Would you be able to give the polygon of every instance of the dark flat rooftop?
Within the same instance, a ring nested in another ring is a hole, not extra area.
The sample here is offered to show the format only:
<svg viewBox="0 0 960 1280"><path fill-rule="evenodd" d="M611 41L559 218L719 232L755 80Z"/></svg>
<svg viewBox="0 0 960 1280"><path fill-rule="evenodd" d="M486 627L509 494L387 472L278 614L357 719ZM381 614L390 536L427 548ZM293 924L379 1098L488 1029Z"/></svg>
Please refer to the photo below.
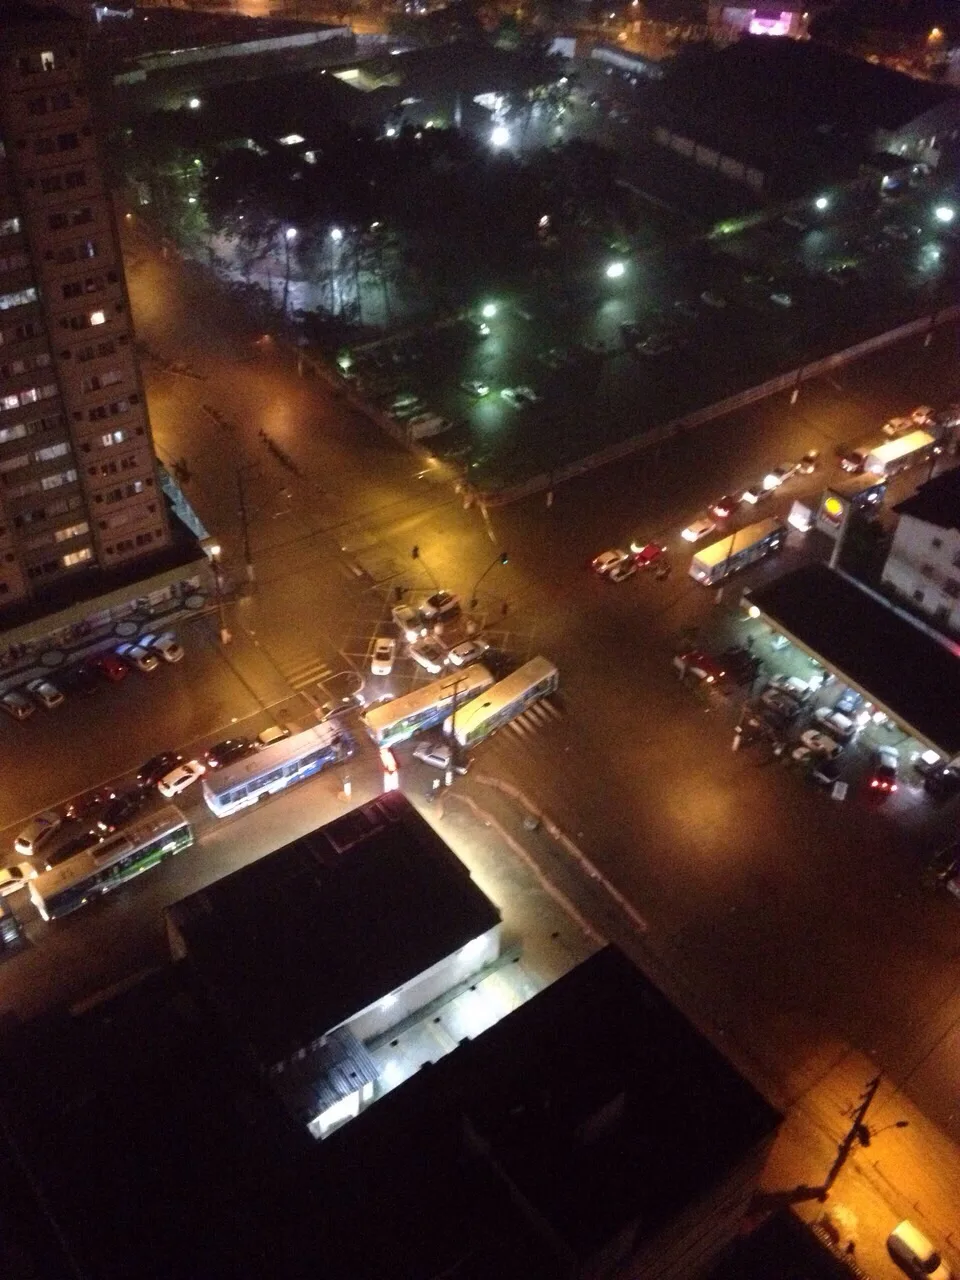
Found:
<svg viewBox="0 0 960 1280"><path fill-rule="evenodd" d="M220 1014L267 1069L289 1057L499 923L501 914L473 882L466 868L400 793L390 793L171 906L167 911L184 939L189 963Z"/></svg>
<svg viewBox="0 0 960 1280"><path fill-rule="evenodd" d="M893 508L898 514L911 516L944 529L960 530L960 468L953 468L920 485L916 492Z"/></svg>
<svg viewBox="0 0 960 1280"><path fill-rule="evenodd" d="M900 719L950 758L960 753L960 647L938 640L907 616L858 585L855 581L820 564L803 567L749 593L751 601L768 617Z"/></svg>

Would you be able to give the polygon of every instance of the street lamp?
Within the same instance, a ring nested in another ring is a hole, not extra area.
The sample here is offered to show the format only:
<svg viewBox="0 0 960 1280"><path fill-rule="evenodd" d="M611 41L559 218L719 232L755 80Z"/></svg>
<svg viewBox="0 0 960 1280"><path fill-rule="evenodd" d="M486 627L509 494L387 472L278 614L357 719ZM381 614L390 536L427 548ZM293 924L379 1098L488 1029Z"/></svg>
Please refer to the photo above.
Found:
<svg viewBox="0 0 960 1280"><path fill-rule="evenodd" d="M496 317L497 313L497 307L495 303L489 302L483 305L481 309L481 314L484 319L491 319Z"/></svg>
<svg viewBox="0 0 960 1280"><path fill-rule="evenodd" d="M337 227L334 227L330 229L329 235L331 240L336 244L341 242L344 234L341 228Z"/></svg>
<svg viewBox="0 0 960 1280"><path fill-rule="evenodd" d="M214 577L215 598L218 616L220 641L224 646L231 642L232 636L226 625L222 587L220 558L222 553L222 547L217 543L207 544L205 549L212 565Z"/></svg>
<svg viewBox="0 0 960 1280"><path fill-rule="evenodd" d="M942 224L949 224L954 220L956 211L953 207L944 204L936 207L934 211L935 218Z"/></svg>
<svg viewBox="0 0 960 1280"><path fill-rule="evenodd" d="M501 148L509 145L510 139L510 133L506 126L501 124L494 127L491 132L490 137L490 143L495 148Z"/></svg>
<svg viewBox="0 0 960 1280"><path fill-rule="evenodd" d="M626 265L621 261L615 261L608 264L605 270L605 274L607 278L612 280L621 278L625 275L626 269Z"/></svg>
<svg viewBox="0 0 960 1280"><path fill-rule="evenodd" d="M193 96L188 101L188 105L191 110L198 110L201 105L201 101L199 97Z"/></svg>
<svg viewBox="0 0 960 1280"><path fill-rule="evenodd" d="M829 197L822 195L815 200L815 207L818 211L823 212L827 210L829 206Z"/></svg>

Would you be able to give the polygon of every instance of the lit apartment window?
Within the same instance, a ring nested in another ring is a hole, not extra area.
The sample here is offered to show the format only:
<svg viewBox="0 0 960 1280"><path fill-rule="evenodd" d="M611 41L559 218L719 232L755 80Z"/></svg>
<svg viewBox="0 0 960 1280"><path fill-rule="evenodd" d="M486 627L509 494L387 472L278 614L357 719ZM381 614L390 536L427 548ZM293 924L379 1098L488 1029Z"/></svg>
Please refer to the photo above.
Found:
<svg viewBox="0 0 960 1280"><path fill-rule="evenodd" d="M82 535L88 532L89 528L88 522L84 521L55 531L55 538L57 542L62 542Z"/></svg>
<svg viewBox="0 0 960 1280"><path fill-rule="evenodd" d="M21 229L21 225L19 217L11 217L4 219L0 219L0 237L19 233Z"/></svg>
<svg viewBox="0 0 960 1280"><path fill-rule="evenodd" d="M106 313L100 309L91 313L88 317L90 326L98 326L106 323Z"/></svg>
<svg viewBox="0 0 960 1280"><path fill-rule="evenodd" d="M51 72L55 70L55 57L53 51L45 51L40 54L41 68L42 72Z"/></svg>
<svg viewBox="0 0 960 1280"><path fill-rule="evenodd" d="M37 301L37 290L33 286L25 289L5 294L0 294L0 311L11 309Z"/></svg>
<svg viewBox="0 0 960 1280"><path fill-rule="evenodd" d="M91 548L87 547L68 553L63 556L62 561L64 567L68 568L84 562L90 560L93 554Z"/></svg>
<svg viewBox="0 0 960 1280"><path fill-rule="evenodd" d="M42 479L41 484L41 488L47 491L61 486L61 485L75 482L77 478L77 471L74 469L69 469L63 472L48 476Z"/></svg>
<svg viewBox="0 0 960 1280"><path fill-rule="evenodd" d="M117 430L105 434L100 437L100 442L103 446L108 447L123 443L127 438L129 433L123 430Z"/></svg>
<svg viewBox="0 0 960 1280"><path fill-rule="evenodd" d="M70 453L70 443L62 442L36 451L34 455L36 461L41 462L50 461L66 455Z"/></svg>

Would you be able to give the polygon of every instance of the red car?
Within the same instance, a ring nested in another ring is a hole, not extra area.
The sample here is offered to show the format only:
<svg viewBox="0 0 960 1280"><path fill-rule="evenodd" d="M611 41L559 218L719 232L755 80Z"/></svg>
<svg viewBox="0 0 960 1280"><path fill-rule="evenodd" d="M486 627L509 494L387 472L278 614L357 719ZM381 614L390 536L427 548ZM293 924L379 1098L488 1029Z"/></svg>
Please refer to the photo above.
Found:
<svg viewBox="0 0 960 1280"><path fill-rule="evenodd" d="M642 568L648 567L656 563L664 556L666 549L662 545L652 542L643 544L635 541L631 543L630 550L637 565Z"/></svg>
<svg viewBox="0 0 960 1280"><path fill-rule="evenodd" d="M708 507L709 513L716 519L722 521L729 519L740 504L741 498L736 495L724 495Z"/></svg>
<svg viewBox="0 0 960 1280"><path fill-rule="evenodd" d="M113 653L103 653L93 658L90 663L104 678L112 682L120 682L128 673L130 667L119 657Z"/></svg>
<svg viewBox="0 0 960 1280"><path fill-rule="evenodd" d="M725 669L714 659L710 655L698 650L691 650L675 655L673 659L673 664L682 677L688 674L707 684L715 684L720 682L726 674Z"/></svg>

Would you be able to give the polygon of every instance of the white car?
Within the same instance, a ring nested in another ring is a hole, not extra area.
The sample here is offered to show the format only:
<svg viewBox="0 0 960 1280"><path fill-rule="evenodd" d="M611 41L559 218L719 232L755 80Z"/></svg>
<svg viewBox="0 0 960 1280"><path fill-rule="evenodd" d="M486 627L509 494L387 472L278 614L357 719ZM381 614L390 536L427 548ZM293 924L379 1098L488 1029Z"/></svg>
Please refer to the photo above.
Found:
<svg viewBox="0 0 960 1280"><path fill-rule="evenodd" d="M768 683L768 687L785 694L799 703L803 703L810 696L811 690L809 684L798 677L779 673L772 676Z"/></svg>
<svg viewBox="0 0 960 1280"><path fill-rule="evenodd" d="M0 896L4 897L24 887L29 880L37 876L38 872L31 864L25 862L17 865L0 869Z"/></svg>
<svg viewBox="0 0 960 1280"><path fill-rule="evenodd" d="M117 646L115 652L122 659L142 672L148 673L158 669L159 661L156 655L140 645L126 642Z"/></svg>
<svg viewBox="0 0 960 1280"><path fill-rule="evenodd" d="M630 559L629 553L621 549L613 549L601 553L592 560L591 565L594 572L602 576L609 574L612 570Z"/></svg>
<svg viewBox="0 0 960 1280"><path fill-rule="evenodd" d="M434 742L426 741L417 744L413 752L413 757L425 763L434 768L444 770L451 767L453 756L450 744L444 741ZM468 771L469 763L464 757L455 767L455 772L462 775Z"/></svg>
<svg viewBox="0 0 960 1280"><path fill-rule="evenodd" d="M53 836L62 824L62 816L54 810L40 812L14 839L14 849L20 856L29 857L36 855Z"/></svg>
<svg viewBox="0 0 960 1280"><path fill-rule="evenodd" d="M686 542L696 543L716 530L716 523L707 517L703 517L694 521L682 531L681 536Z"/></svg>
<svg viewBox="0 0 960 1280"><path fill-rule="evenodd" d="M807 729L800 737L800 744L792 753L794 759L803 759L810 755L832 759L840 755L843 749L841 745L834 739L813 729Z"/></svg>
<svg viewBox="0 0 960 1280"><path fill-rule="evenodd" d="M517 389L510 387L506 387L501 390L501 397L512 407L519 410L526 407L527 401L519 393Z"/></svg>
<svg viewBox="0 0 960 1280"><path fill-rule="evenodd" d="M519 385L514 388L515 395L519 397L526 405L532 406L540 402L542 397L538 394L528 385Z"/></svg>
<svg viewBox="0 0 960 1280"><path fill-rule="evenodd" d="M612 582L620 582L632 576L637 572L638 566L634 559L630 558L617 565L613 566L607 574L607 579Z"/></svg>
<svg viewBox="0 0 960 1280"><path fill-rule="evenodd" d="M167 632L160 635L146 635L140 638L139 644L145 649L154 651L165 661L172 664L180 661L184 656L184 651L172 632Z"/></svg>
<svg viewBox="0 0 960 1280"><path fill-rule="evenodd" d="M431 624L440 621L449 621L461 614L461 606L459 597L449 591L441 590L427 598L420 610L423 620Z"/></svg>
<svg viewBox="0 0 960 1280"><path fill-rule="evenodd" d="M35 705L20 690L11 690L0 696L0 707L13 718L19 721L23 721L30 717L36 710Z"/></svg>
<svg viewBox="0 0 960 1280"><path fill-rule="evenodd" d="M410 654L416 662L431 674L436 675L441 673L447 659L447 650L434 637L428 636L416 641L409 646Z"/></svg>
<svg viewBox="0 0 960 1280"><path fill-rule="evenodd" d="M489 647L488 643L481 639L470 639L457 645L450 650L447 656L447 660L450 665L457 667L467 666L483 657Z"/></svg>
<svg viewBox="0 0 960 1280"><path fill-rule="evenodd" d="M26 687L28 691L40 705L47 709L52 709L62 704L65 699L63 693L48 680L43 678L38 678L28 683Z"/></svg>
<svg viewBox="0 0 960 1280"><path fill-rule="evenodd" d="M857 729L855 722L834 708L822 707L814 712L813 718L817 726L841 743L846 743L855 736Z"/></svg>
<svg viewBox="0 0 960 1280"><path fill-rule="evenodd" d="M391 637L378 637L375 641L371 657L370 666L371 673L375 676L389 676L392 671L396 654L396 640Z"/></svg>
<svg viewBox="0 0 960 1280"><path fill-rule="evenodd" d="M199 760L190 760L178 766L162 778L158 784L158 789L164 797L171 798L183 792L201 778L205 772L205 767Z"/></svg>
<svg viewBox="0 0 960 1280"><path fill-rule="evenodd" d="M887 1240L887 1248L895 1262L914 1280L952 1280L952 1273L930 1241L909 1220L903 1220L894 1228Z"/></svg>
<svg viewBox="0 0 960 1280"><path fill-rule="evenodd" d="M257 736L257 741L260 747L267 747L284 740L291 735L290 727L283 725L272 725L259 732Z"/></svg>

